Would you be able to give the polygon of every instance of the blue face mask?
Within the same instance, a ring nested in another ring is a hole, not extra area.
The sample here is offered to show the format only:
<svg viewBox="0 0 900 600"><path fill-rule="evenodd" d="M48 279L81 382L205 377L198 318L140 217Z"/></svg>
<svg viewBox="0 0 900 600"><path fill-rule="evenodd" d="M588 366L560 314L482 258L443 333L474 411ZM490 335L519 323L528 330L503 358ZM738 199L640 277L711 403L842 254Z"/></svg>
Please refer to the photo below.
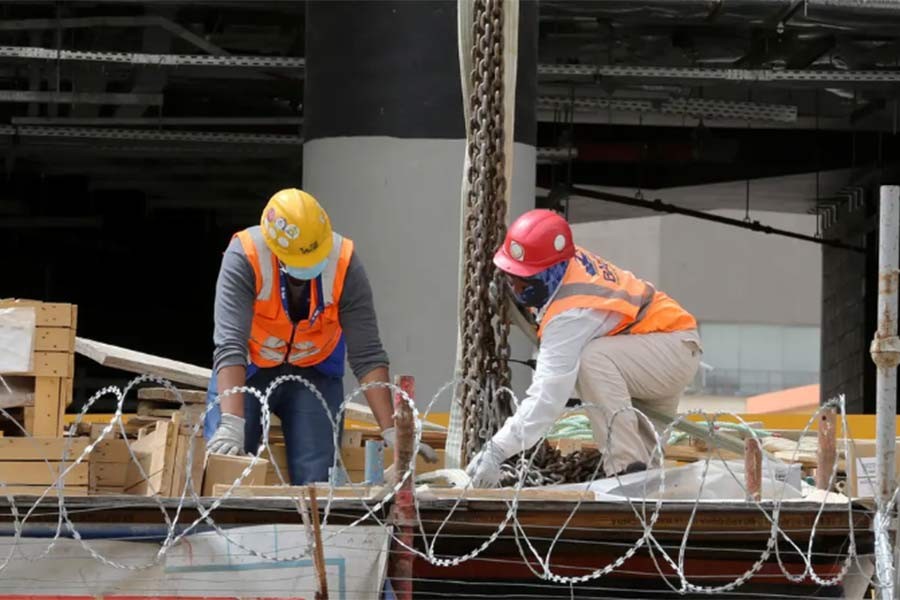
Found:
<svg viewBox="0 0 900 600"><path fill-rule="evenodd" d="M529 307L536 308L542 308L559 286L566 271L568 264L568 260L560 262L537 274L531 278L527 279L529 285L523 289L520 294L513 291L514 297L519 304Z"/></svg>
<svg viewBox="0 0 900 600"><path fill-rule="evenodd" d="M321 275L327 265L327 258L319 263L310 267L303 268L299 267L291 267L286 265L282 265L282 270L291 278L299 280L311 280Z"/></svg>

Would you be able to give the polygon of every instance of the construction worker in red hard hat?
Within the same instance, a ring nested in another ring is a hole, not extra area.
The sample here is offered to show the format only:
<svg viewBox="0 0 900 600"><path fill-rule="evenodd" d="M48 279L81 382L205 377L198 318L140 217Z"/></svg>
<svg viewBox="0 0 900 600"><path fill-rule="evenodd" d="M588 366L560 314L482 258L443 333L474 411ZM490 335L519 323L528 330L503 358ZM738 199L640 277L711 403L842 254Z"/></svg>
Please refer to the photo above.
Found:
<svg viewBox="0 0 900 600"><path fill-rule="evenodd" d="M293 485L327 480L334 458L335 421L344 396L342 381L346 359L361 384L389 381L388 357L381 344L369 281L351 240L332 231L329 217L312 195L297 189L284 189L273 195L263 211L259 225L235 233L224 255L216 287L214 319L214 366L207 401L213 403L218 393L246 384L264 393L280 375L301 375L324 399L328 411L314 391L298 381L283 382L268 398L268 407L280 418L286 444L289 476ZM222 396L220 406L211 407L205 426L209 452L227 454L256 453L261 439L261 403L253 394L234 393ZM395 443L391 391L377 385L364 392L387 446ZM419 452L430 462L437 461L433 449L423 444Z"/></svg>
<svg viewBox="0 0 900 600"><path fill-rule="evenodd" d="M494 256L494 265L506 274L515 302L531 311L538 326L539 348L533 380L516 412L470 462L466 470L476 487L493 487L499 484L501 463L538 443L561 415L576 386L592 426L594 438L602 455L602 470L607 476L644 470L649 465L656 440L651 427L630 408L632 398L648 401L660 411L674 418L680 395L693 378L699 366L701 350L696 321L683 307L651 284L574 244L570 227L563 217L549 210L532 210L519 217L510 227L502 246Z"/></svg>

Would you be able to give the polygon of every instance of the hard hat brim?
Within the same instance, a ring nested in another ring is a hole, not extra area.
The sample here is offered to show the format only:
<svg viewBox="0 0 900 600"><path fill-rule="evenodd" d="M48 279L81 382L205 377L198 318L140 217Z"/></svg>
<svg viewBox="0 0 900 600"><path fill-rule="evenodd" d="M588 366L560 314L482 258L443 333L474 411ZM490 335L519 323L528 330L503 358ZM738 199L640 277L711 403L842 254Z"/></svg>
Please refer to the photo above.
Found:
<svg viewBox="0 0 900 600"><path fill-rule="evenodd" d="M493 258L493 264L503 272L519 277L526 278L532 277L546 268L546 266L527 264L516 260L507 254L505 247L501 247L496 252Z"/></svg>
<svg viewBox="0 0 900 600"><path fill-rule="evenodd" d="M308 253L297 253L287 252L285 249L268 244L272 251L283 264L290 267L303 268L308 268L317 265L328 257L332 250L333 246L333 236L328 236L328 238L314 250Z"/></svg>

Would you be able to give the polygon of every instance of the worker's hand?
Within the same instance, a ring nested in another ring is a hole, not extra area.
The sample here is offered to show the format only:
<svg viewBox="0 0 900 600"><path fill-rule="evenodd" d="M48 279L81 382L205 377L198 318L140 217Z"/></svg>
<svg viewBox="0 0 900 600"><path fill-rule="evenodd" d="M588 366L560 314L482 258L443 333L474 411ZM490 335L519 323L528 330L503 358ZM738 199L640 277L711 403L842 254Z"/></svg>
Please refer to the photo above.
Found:
<svg viewBox="0 0 900 600"><path fill-rule="evenodd" d="M472 486L476 488L493 488L499 486L501 475L501 466L506 459L505 455L495 444L488 442L486 446L478 453L473 457L466 469L466 473L471 479Z"/></svg>
<svg viewBox="0 0 900 600"><path fill-rule="evenodd" d="M431 446L425 443L420 441L418 453L427 463L435 463L439 460L437 454ZM396 443L396 432L393 426L382 431L382 437L387 447L393 447Z"/></svg>
<svg viewBox="0 0 900 600"><path fill-rule="evenodd" d="M209 453L229 455L237 455L244 454L244 444L245 436L244 431L245 419L241 417L228 413L222 413L221 420L219 426L206 446Z"/></svg>

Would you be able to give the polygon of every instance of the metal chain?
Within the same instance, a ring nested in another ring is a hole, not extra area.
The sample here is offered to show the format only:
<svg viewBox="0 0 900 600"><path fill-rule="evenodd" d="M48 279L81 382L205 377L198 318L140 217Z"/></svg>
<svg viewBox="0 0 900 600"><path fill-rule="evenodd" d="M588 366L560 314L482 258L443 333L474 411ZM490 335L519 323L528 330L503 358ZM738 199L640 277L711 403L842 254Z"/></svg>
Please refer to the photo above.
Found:
<svg viewBox="0 0 900 600"><path fill-rule="evenodd" d="M469 132L466 211L463 236L465 268L463 285L462 336L462 383L458 391L463 410L463 460L468 461L493 434L511 413L511 401L500 390L509 385L508 348L509 327L503 293L505 282L492 266L492 253L500 245L505 234L506 207L505 196L504 115L503 0L474 0L472 61Z"/></svg>
<svg viewBox="0 0 900 600"><path fill-rule="evenodd" d="M601 453L595 448L586 448L563 455L559 450L545 443L533 450L508 460L501 468L500 486L513 486L524 477L524 487L530 487L569 483L578 483L603 478L605 473L597 466L601 460ZM536 455L530 461L532 452Z"/></svg>

